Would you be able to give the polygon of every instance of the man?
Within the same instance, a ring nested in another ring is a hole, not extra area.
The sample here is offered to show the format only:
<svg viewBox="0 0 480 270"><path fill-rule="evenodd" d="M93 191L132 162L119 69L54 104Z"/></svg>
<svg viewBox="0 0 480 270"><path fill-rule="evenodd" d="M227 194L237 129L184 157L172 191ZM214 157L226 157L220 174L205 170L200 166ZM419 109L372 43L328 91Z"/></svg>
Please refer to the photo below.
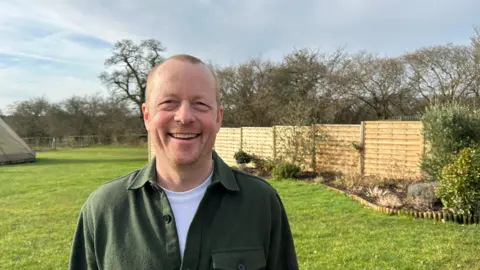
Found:
<svg viewBox="0 0 480 270"><path fill-rule="evenodd" d="M147 79L146 102L142 107L145 124L155 150L155 157L144 167L104 184L93 192L82 207L74 237L69 269L190 269L237 269L241 270L268 269L298 269L298 265L292 235L285 210L277 193L266 181L231 168L213 151L216 135L220 128L223 114L219 99L219 84L213 71L197 58L187 55L175 55L152 70Z"/></svg>

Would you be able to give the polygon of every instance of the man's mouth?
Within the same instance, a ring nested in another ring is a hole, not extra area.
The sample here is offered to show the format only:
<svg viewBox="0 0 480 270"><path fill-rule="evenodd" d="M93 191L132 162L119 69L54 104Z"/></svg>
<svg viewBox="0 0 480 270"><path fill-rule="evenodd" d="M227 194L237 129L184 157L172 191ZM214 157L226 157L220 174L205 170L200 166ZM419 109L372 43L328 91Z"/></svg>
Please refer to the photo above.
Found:
<svg viewBox="0 0 480 270"><path fill-rule="evenodd" d="M193 139L198 137L201 135L198 133L168 133L168 135L176 139L187 140Z"/></svg>

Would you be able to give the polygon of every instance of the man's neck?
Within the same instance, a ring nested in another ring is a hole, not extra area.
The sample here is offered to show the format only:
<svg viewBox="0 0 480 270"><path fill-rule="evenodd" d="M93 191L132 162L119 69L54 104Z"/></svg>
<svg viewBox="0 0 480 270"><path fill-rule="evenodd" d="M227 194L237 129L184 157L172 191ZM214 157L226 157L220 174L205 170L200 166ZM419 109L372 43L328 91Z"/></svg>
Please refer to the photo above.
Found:
<svg viewBox="0 0 480 270"><path fill-rule="evenodd" d="M213 163L211 157L210 159L202 157L195 163L187 166L176 166L168 162L164 162L161 158L157 157L156 163L157 179L157 183L164 188L176 192L181 192L190 190L198 186L206 180L211 173Z"/></svg>

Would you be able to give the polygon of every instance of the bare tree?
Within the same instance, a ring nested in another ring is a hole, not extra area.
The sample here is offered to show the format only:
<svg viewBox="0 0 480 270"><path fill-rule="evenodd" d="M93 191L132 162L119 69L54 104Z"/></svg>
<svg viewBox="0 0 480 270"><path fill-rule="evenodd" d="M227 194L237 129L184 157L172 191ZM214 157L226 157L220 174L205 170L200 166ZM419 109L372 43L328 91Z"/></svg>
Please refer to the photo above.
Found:
<svg viewBox="0 0 480 270"><path fill-rule="evenodd" d="M283 61L276 70L275 78L273 82L275 91L271 94L274 95L277 102L276 106L270 111L279 117L279 124L290 125L308 125L319 122L323 119L321 97L323 96L322 87L323 81L326 76L326 68L322 61L322 56L318 50L300 49L302 50L296 50L284 57Z"/></svg>
<svg viewBox="0 0 480 270"><path fill-rule="evenodd" d="M427 47L406 55L404 58L407 64L407 70L410 87L414 90L430 103L436 103L440 104L457 101L462 101L469 96L473 81L472 78L472 59L470 49L466 46L459 46L448 44L447 45Z"/></svg>
<svg viewBox="0 0 480 270"><path fill-rule="evenodd" d="M371 108L374 112L377 119L387 119L393 115L393 109L396 108L403 112L402 98L409 94L409 90L406 86L406 74L404 64L400 59L392 58L380 58L368 53L361 52L355 58L354 67L351 75L354 82L354 87L351 91L351 95Z"/></svg>
<svg viewBox="0 0 480 270"><path fill-rule="evenodd" d="M9 119L9 124L20 136L25 137L48 136L51 129L45 119L49 111L50 104L45 97L39 97L15 103L9 106L9 109L11 117Z"/></svg>
<svg viewBox="0 0 480 270"><path fill-rule="evenodd" d="M220 88L222 100L222 104L225 109L224 118L224 126L271 126L273 123L273 119L270 113L273 105L273 97L271 94L271 79L272 73L275 67L272 63L258 59L253 59L237 66L224 67L216 69L220 82Z"/></svg>
<svg viewBox="0 0 480 270"><path fill-rule="evenodd" d="M475 27L473 36L471 38L471 45L470 49L471 49L470 53L472 65L471 76L472 74L471 81L472 79L471 91L473 94L476 105L480 105L480 27Z"/></svg>
<svg viewBox="0 0 480 270"><path fill-rule="evenodd" d="M134 104L138 111L139 115L139 119L143 124L141 107L145 100L146 83L148 74L153 67L163 62L166 59L160 54L165 50L160 41L149 39L141 42L137 45L131 40L122 40L115 43L113 47L113 55L104 61L107 69L113 68L113 71L105 71L100 74L100 79L107 87L113 96L117 97L119 101L129 100Z"/></svg>

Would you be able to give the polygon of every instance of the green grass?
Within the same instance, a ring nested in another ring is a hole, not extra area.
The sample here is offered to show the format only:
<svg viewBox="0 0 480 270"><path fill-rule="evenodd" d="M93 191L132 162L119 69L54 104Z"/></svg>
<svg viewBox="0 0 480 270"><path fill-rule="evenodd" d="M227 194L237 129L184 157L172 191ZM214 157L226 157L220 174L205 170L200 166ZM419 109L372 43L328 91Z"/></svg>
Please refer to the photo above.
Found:
<svg viewBox="0 0 480 270"><path fill-rule="evenodd" d="M441 268L480 269L480 228L475 225L467 226L455 224L435 224L430 220L415 220L405 217L389 216L366 209L347 197L326 189L317 184L284 180L271 182L281 195L289 215L301 269L426 269ZM99 185L115 177L131 171L144 165L146 161L146 148L132 148L96 147L90 148L39 153L37 163L4 166L0 166L0 269L66 269L73 232L79 209L89 194Z"/></svg>

